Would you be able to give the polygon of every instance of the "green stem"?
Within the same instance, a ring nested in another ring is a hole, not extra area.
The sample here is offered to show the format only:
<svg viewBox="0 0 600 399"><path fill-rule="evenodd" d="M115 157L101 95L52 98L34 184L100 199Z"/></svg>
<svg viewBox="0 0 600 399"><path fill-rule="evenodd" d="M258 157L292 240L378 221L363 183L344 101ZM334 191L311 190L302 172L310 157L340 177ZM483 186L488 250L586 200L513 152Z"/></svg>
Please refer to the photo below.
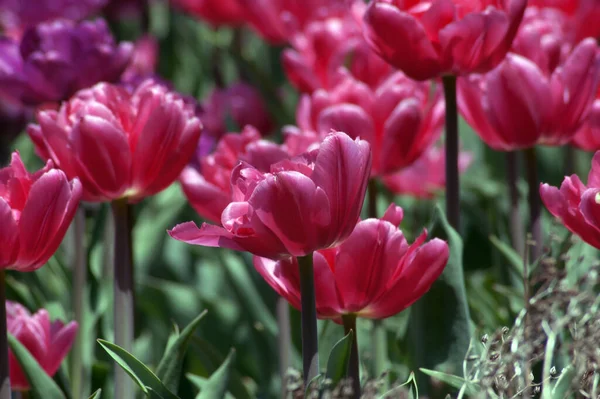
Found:
<svg viewBox="0 0 600 399"><path fill-rule="evenodd" d="M514 249L519 255L524 256L525 236L523 230L523 224L519 204L519 194L517 185L518 179L518 157L519 153L514 151L506 152L507 178L510 200L510 227L512 244Z"/></svg>
<svg viewBox="0 0 600 399"><path fill-rule="evenodd" d="M297 258L299 267L299 272L301 295L301 313L302 345L303 369L305 388L311 380L318 375L319 369L318 346L318 340L316 306L312 252L311 254Z"/></svg>
<svg viewBox="0 0 600 399"><path fill-rule="evenodd" d="M115 343L129 352L132 352L134 336L134 290L132 248L132 231L131 208L126 199L114 200L112 206L114 225L114 279L114 325ZM123 369L115 364L115 398L134 398L133 382Z"/></svg>
<svg viewBox="0 0 600 399"><path fill-rule="evenodd" d="M367 204L368 218L377 218L378 215L377 210L377 199L379 192L376 179L375 178L371 178L368 183L368 194L367 192L368 197Z"/></svg>
<svg viewBox="0 0 600 399"><path fill-rule="evenodd" d="M359 399L361 396L360 371L360 367L358 347L357 340L356 315L352 314L342 315L345 334L347 334L351 331L353 331L352 342L348 370L348 376L351 380L353 389L352 396L355 399Z"/></svg>
<svg viewBox="0 0 600 399"><path fill-rule="evenodd" d="M446 110L445 118L446 136L445 144L446 158L446 212L449 223L455 230L459 231L460 223L459 191L458 146L459 129L458 124L458 112L456 94L456 76L447 75L443 77L443 82Z"/></svg>
<svg viewBox="0 0 600 399"><path fill-rule="evenodd" d="M8 357L7 326L6 303L5 273L5 269L0 269L0 399L11 399L11 391L9 374Z"/></svg>
<svg viewBox="0 0 600 399"><path fill-rule="evenodd" d="M80 333L76 335L74 345L71 354L71 385L72 393L75 398L84 397L83 388L84 374L85 376L83 360L85 343L84 330L84 313L86 297L86 291L87 275L85 234L86 230L85 223L85 211L81 205L75 214L74 223L73 239L74 243L74 261L72 266L73 280L73 304L75 319L79 326Z"/></svg>
<svg viewBox="0 0 600 399"><path fill-rule="evenodd" d="M279 366L282 388L282 396L284 399L287 395L287 390L286 377L288 369L290 365L291 341L290 314L288 302L284 298L280 297L277 301L276 307L277 321L279 333L278 336L278 346Z"/></svg>
<svg viewBox="0 0 600 399"><path fill-rule="evenodd" d="M531 250L531 260L532 262L538 259L542 254L543 243L541 225L541 201L539 193L539 183L536 152L534 147L524 150L525 155L527 174L527 178L529 191L528 196L530 216L530 226L533 242Z"/></svg>

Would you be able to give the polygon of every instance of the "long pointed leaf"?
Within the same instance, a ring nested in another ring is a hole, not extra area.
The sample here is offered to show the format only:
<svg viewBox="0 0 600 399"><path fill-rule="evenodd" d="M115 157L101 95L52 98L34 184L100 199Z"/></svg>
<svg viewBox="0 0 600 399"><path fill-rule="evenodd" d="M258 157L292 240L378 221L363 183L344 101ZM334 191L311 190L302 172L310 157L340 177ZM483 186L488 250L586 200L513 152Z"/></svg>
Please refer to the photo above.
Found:
<svg viewBox="0 0 600 399"><path fill-rule="evenodd" d="M332 381L332 386L336 386L339 382L347 373L352 345L353 336L353 332L351 329L347 334L334 345L329 355L327 363L326 373L326 377Z"/></svg>
<svg viewBox="0 0 600 399"><path fill-rule="evenodd" d="M197 395L196 399L222 399L226 396L229 377L235 358L235 350L232 349L223 363L211 376L206 382L201 392Z"/></svg>

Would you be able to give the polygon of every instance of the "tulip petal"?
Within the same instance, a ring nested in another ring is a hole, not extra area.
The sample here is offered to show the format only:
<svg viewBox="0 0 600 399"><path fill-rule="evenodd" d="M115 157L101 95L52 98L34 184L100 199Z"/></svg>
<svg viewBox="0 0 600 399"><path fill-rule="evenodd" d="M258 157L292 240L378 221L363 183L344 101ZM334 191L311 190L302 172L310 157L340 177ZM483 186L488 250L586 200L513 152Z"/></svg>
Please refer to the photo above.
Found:
<svg viewBox="0 0 600 399"><path fill-rule="evenodd" d="M182 172L179 179L183 192L194 209L202 217L216 223L221 222L221 214L230 202L230 196L228 192L208 182L197 170L192 167L186 167Z"/></svg>
<svg viewBox="0 0 600 399"><path fill-rule="evenodd" d="M320 113L317 127L318 131L325 135L335 131L344 132L353 139L359 138L375 143L375 128L372 118L360 107L353 104L343 103L328 107Z"/></svg>
<svg viewBox="0 0 600 399"><path fill-rule="evenodd" d="M588 188L583 194L581 198L580 209L587 223L597 228L600 226L600 188ZM585 236L581 238L585 240Z"/></svg>
<svg viewBox="0 0 600 399"><path fill-rule="evenodd" d="M590 188L600 188L600 151L597 151L592 158L591 169L588 175L588 179L587 186Z"/></svg>
<svg viewBox="0 0 600 399"><path fill-rule="evenodd" d="M45 371L52 377L58 370L62 362L73 345L78 329L78 324L73 321L64 326L58 321L54 321L50 327L51 339L47 361L45 367ZM58 326L63 326L57 330Z"/></svg>
<svg viewBox="0 0 600 399"><path fill-rule="evenodd" d="M19 239L19 230L16 222L13 216L11 207L9 206L4 198L0 197L0 268L9 268L12 266L17 253L18 253L20 244Z"/></svg>
<svg viewBox="0 0 600 399"><path fill-rule="evenodd" d="M253 261L255 268L258 272L273 289L281 296L289 302L292 306L301 311L301 304L299 286L300 288L298 265L295 258L284 259L275 261L270 259L254 256Z"/></svg>

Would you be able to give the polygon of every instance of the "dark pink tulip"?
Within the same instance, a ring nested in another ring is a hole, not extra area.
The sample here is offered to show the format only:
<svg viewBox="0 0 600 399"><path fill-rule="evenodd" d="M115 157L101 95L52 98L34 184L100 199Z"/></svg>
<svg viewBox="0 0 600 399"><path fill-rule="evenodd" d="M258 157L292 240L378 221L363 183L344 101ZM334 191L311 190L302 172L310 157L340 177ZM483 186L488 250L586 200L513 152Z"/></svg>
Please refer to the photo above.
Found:
<svg viewBox="0 0 600 399"><path fill-rule="evenodd" d="M341 15L334 15L329 18L312 21L300 32L291 39L292 48L284 50L282 61L286 74L292 83L302 92L311 93L319 88L330 89L344 76L340 69L352 74L356 79L374 87L383 81L392 72L392 68L382 59L372 51L362 35L362 31L357 19L362 18L365 6L362 2L357 2L353 8L352 13L348 12Z"/></svg>
<svg viewBox="0 0 600 399"><path fill-rule="evenodd" d="M373 175L382 175L397 171L415 162L440 136L444 122L444 102L439 88L435 89L428 83L413 81L400 72L396 72L374 89L348 75L334 89L327 91L320 88L310 96L306 95L301 99L297 112L297 122L300 129L306 131L313 131L324 136L332 130L344 131L352 137L360 137L370 142L373 153Z"/></svg>
<svg viewBox="0 0 600 399"><path fill-rule="evenodd" d="M485 75L474 75L459 79L458 103L461 114L487 144L496 150L509 151L531 147L538 144L559 146L569 143L588 115L592 104L600 76L600 54L594 39L587 39L579 44L562 63L549 73L543 72L548 63L541 67L527 58L514 54L509 54L504 62L497 68ZM541 57L537 59L549 59Z"/></svg>
<svg viewBox="0 0 600 399"><path fill-rule="evenodd" d="M319 148L300 156L271 165L269 173L264 173L243 161L235 167L231 175L232 201L221 214L222 227L203 223L200 229L191 221L174 227L169 233L175 239L192 244L213 247L220 247L249 252L256 255L276 259L292 256L304 256L316 250L335 246L350 235L360 215L370 171L371 157L368 142L361 140L353 140L344 133L336 132L327 136Z"/></svg>
<svg viewBox="0 0 600 399"><path fill-rule="evenodd" d="M284 43L290 40L293 35L303 30L306 25L312 21L333 15L348 12L353 0L305 0L301 1L295 0L237 0L243 9L245 19L260 36L271 43Z"/></svg>
<svg viewBox="0 0 600 399"><path fill-rule="evenodd" d="M246 162L264 173L269 172L271 165L288 158L285 148L274 143L261 139L260 133L248 125L240 134L234 133L225 134L218 143L213 153L204 156L200 156L198 160L193 160L182 172L179 179L183 190L192 207L196 210L201 217L217 223L221 221L221 214L231 201L231 192L230 175L240 160Z"/></svg>
<svg viewBox="0 0 600 399"><path fill-rule="evenodd" d="M353 314L365 318L380 319L392 316L407 308L424 294L443 271L449 256L448 244L437 238L425 243L427 232L422 233L413 244L408 244L403 234L397 227L403 216L403 211L399 206L391 205L382 219L369 219L359 222L350 236L337 247L316 251L313 256L315 283L317 316L322 319L332 319L340 324L342 315ZM300 310L300 288L298 270L295 259L273 260L254 256L254 264L257 270L272 287L293 306Z"/></svg>
<svg viewBox="0 0 600 399"><path fill-rule="evenodd" d="M581 237L583 241L595 247L600 249L600 212L597 211L600 207L600 152L596 152L592 161L592 166L588 176L587 186L582 183L578 176L574 175L565 178L560 189L543 183L540 187L540 194L543 202L550 213L558 219L567 229Z"/></svg>
<svg viewBox="0 0 600 399"><path fill-rule="evenodd" d="M445 175L445 153L442 148L433 147L428 150L414 163L398 172L388 175L382 176L382 181L389 190L395 194L411 196L417 198L433 198L436 193L445 189L446 176ZM462 151L459 155L459 171L463 172L470 166L472 159L472 154Z"/></svg>
<svg viewBox="0 0 600 399"><path fill-rule="evenodd" d="M70 182L64 172L53 168L52 162L48 162L44 168L32 174L27 171L16 151L12 156L11 165L0 170L0 268L11 269L24 272L36 270L45 264L58 248L74 215L82 194L82 189L79 180L75 179Z"/></svg>
<svg viewBox="0 0 600 399"><path fill-rule="evenodd" d="M600 38L600 10L600 2L597 0L529 0L529 6L533 6L543 8L554 8L562 11L569 16L567 34L570 39L576 42L584 39L588 37Z"/></svg>
<svg viewBox="0 0 600 399"><path fill-rule="evenodd" d="M600 89L596 96L596 98L591 107L589 114L582 127L578 131L575 136L572 143L579 148L588 151L596 151L600 150Z"/></svg>
<svg viewBox="0 0 600 399"><path fill-rule="evenodd" d="M223 89L216 88L202 104L203 110L200 115L204 128L206 134L218 139L229 130L227 124L228 119L235 124L241 129L247 125L251 125L264 135L271 131L273 124L260 93L253 87L247 84L241 82Z"/></svg>
<svg viewBox="0 0 600 399"><path fill-rule="evenodd" d="M8 333L12 334L31 354L47 374L51 377L58 371L60 365L72 346L78 329L78 324L73 321L65 325L60 321L51 322L47 311L43 308L32 315L26 308L19 304L8 300L6 306ZM10 381L13 390L20 391L29 390L29 384L16 358L9 350L9 359Z"/></svg>
<svg viewBox="0 0 600 399"><path fill-rule="evenodd" d="M158 61L158 52L159 54L158 42L155 38L149 35L144 35L137 40L134 44L131 60L128 66L121 76L121 80L125 82L131 82L152 76L155 72Z"/></svg>
<svg viewBox="0 0 600 399"><path fill-rule="evenodd" d="M527 0L475 0L466 2L457 0L372 0L365 14L365 37L382 57L413 79L426 80L446 74L461 75L472 73L481 73L489 71L501 62L509 49L523 16Z"/></svg>
<svg viewBox="0 0 600 399"><path fill-rule="evenodd" d="M171 0L173 4L185 11L205 21L214 26L229 25L235 26L244 24L246 18L243 9L239 4L240 0Z"/></svg>
<svg viewBox="0 0 600 399"><path fill-rule="evenodd" d="M87 201L110 201L126 197L132 203L163 190L177 178L194 153L201 132L201 123L194 115L195 110L179 95L152 80L146 80L131 92L115 85L100 83L87 90L82 90L57 110L42 110L37 113L38 125L29 125L28 132L35 145L38 155L44 159L51 159L70 177L80 177L84 191L83 198Z"/></svg>

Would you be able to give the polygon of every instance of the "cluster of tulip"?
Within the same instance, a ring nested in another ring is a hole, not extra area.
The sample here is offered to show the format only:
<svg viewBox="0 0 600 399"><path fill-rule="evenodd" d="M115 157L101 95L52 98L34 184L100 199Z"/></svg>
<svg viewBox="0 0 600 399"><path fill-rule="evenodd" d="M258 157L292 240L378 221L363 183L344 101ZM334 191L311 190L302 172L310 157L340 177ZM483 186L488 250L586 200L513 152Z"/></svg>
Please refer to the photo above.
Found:
<svg viewBox="0 0 600 399"><path fill-rule="evenodd" d="M202 105L175 90L155 74L158 43L148 35L133 43L116 43L103 19L81 21L102 9L113 10L115 5L103 0L37 2L0 0L0 21L6 34L0 40L0 108L15 120L36 119L26 128L38 156L48 164L31 175L15 151L9 166L0 170L0 268L26 272L42 267L56 251L81 202L112 203L115 227L114 342L127 350L132 350L134 309L130 206L179 181L188 201L201 217L216 224L181 223L167 232L177 240L196 245L225 248L252 253L255 268L274 290L302 313L302 335L305 382L318 375L316 318L331 319L354 332L354 353L356 360L356 317L382 319L401 312L422 296L442 273L450 255L446 241L428 237L426 230L410 245L399 228L404 211L394 203L380 216L373 200L366 220L359 220L367 189L374 195L380 182L394 193L429 199L447 184L446 201L449 222L459 230L459 173L471 164L471 154L459 151L458 113L463 116L487 145L498 151L527 150L530 168L535 169L535 145L573 145L588 151L600 150L600 51L594 38L600 37L600 4L595 0L534 1L527 6L527 0L373 0L368 4L360 0L173 0L172 5L213 25L246 26L271 44L286 44L281 61L288 79L302 95L296 110L296 126L283 126L283 144L264 139L275 128L258 91L245 83L217 88ZM543 184L539 193L550 212L588 243L600 248L599 153L585 187L575 175L566 178L560 190ZM53 375L71 344L78 324L51 324L44 309L32 316L21 306L7 301L0 328L21 340L48 374ZM0 342L0 399L9 399L8 371L14 389L27 389L28 383L8 349L5 336ZM540 242L537 178L532 170L530 195L533 237ZM122 371L116 375L115 398L133 398L131 383ZM349 369L358 396L361 389L357 359ZM228 133L227 118L244 129ZM439 144L445 121L445 145Z"/></svg>

